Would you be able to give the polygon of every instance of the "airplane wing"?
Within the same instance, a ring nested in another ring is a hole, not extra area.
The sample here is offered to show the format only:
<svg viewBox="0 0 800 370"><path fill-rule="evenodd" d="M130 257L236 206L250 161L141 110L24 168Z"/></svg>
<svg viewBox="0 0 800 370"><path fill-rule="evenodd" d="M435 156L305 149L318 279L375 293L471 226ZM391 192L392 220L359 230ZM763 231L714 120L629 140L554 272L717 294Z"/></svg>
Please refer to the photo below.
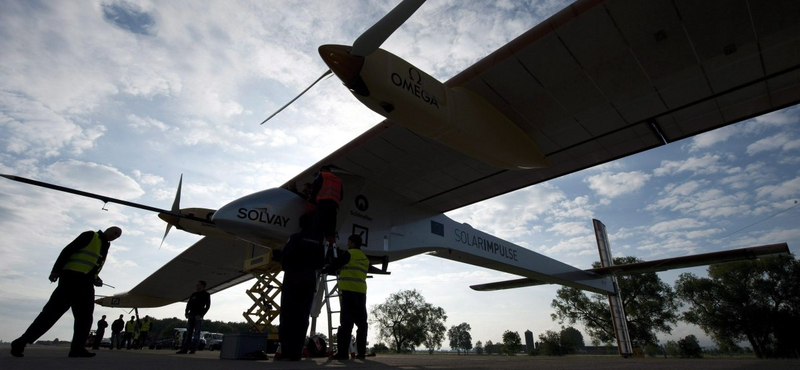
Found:
<svg viewBox="0 0 800 370"><path fill-rule="evenodd" d="M528 170L504 170L493 167L420 136L391 121L383 121L288 182L301 184L310 180L321 164L332 164L352 174L366 178L411 204L435 212L445 212L493 197L780 109L800 102L800 4L794 0L758 1L621 1L579 0L446 82L447 86L469 88L507 116L539 146L552 166Z"/></svg>
<svg viewBox="0 0 800 370"><path fill-rule="evenodd" d="M266 249L248 242L236 239L207 236L203 238L156 271L128 292L118 295L100 298L96 302L101 305L112 307L136 307L141 308L156 307L187 300L194 291L197 281L204 280L207 284L206 290L212 294L251 279L252 275L244 270L244 261L264 253Z"/></svg>
<svg viewBox="0 0 800 370"><path fill-rule="evenodd" d="M601 276L611 276L630 275L651 272L656 272L721 263L755 259L764 256L790 255L787 243L769 245L716 252L672 258L621 265L589 269L585 271ZM471 286L472 290L487 291L507 289L549 284L550 282L527 278L523 278Z"/></svg>

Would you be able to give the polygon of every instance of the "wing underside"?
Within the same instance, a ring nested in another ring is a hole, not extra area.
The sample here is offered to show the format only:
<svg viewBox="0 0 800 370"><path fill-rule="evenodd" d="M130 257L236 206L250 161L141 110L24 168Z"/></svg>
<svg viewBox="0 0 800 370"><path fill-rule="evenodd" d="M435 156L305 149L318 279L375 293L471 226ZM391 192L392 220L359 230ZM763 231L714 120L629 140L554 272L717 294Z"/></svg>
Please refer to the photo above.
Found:
<svg viewBox="0 0 800 370"><path fill-rule="evenodd" d="M206 280L208 292L215 293L250 279L252 275L243 270L245 260L262 254L266 251L265 247L258 246L241 240L215 237L204 237L137 285L127 293L99 299L97 303L104 306L121 307L156 307L187 300L193 292L197 281Z"/></svg>
<svg viewBox="0 0 800 370"><path fill-rule="evenodd" d="M536 143L552 165L548 168L525 170L500 170L420 136L391 121L385 120L290 181L300 184L309 180L321 164L332 164L346 171L374 182L385 190L407 200L407 204L438 212L445 212L531 185L634 154L782 108L800 103L800 2L793 0L757 1L579 0L446 82L447 87L467 87L503 113Z"/></svg>

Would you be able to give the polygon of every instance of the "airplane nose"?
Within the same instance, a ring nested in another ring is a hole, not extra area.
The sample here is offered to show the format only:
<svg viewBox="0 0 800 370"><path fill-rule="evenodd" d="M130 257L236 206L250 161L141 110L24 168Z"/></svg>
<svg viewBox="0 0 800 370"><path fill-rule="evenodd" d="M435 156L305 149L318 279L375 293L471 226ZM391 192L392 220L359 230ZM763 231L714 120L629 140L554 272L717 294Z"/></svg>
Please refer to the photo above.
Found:
<svg viewBox="0 0 800 370"><path fill-rule="evenodd" d="M360 80L360 73L364 64L364 57L352 56L349 52L353 47L341 45L321 45L318 50L322 59L344 84L349 88Z"/></svg>

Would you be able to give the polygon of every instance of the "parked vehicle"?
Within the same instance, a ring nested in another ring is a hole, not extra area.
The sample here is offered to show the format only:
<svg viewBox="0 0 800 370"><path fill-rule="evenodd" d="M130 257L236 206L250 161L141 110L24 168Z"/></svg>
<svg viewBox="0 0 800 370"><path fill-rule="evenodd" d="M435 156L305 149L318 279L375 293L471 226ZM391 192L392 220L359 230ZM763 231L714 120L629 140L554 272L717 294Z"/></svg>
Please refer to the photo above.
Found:
<svg viewBox="0 0 800 370"><path fill-rule="evenodd" d="M223 333L206 333L203 338L205 341L205 347L211 350L220 350L223 340Z"/></svg>
<svg viewBox="0 0 800 370"><path fill-rule="evenodd" d="M155 349L170 348L176 350L181 348L187 329L185 328L174 328L172 334L170 338L165 338L158 341L155 345ZM200 331L201 335L197 350L204 350L207 346L205 336L210 333L206 331Z"/></svg>

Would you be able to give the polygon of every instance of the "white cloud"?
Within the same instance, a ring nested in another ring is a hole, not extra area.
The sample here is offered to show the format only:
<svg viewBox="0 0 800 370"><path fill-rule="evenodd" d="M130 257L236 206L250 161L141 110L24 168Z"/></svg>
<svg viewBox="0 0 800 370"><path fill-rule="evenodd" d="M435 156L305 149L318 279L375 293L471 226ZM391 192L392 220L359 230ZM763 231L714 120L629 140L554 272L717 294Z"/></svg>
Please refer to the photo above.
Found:
<svg viewBox="0 0 800 370"><path fill-rule="evenodd" d="M555 233L561 235L569 236L582 235L590 235L594 232L588 227L586 222L562 222L554 225L547 230Z"/></svg>
<svg viewBox="0 0 800 370"><path fill-rule="evenodd" d="M145 193L136 181L125 175L115 168L108 166L90 162L83 162L75 160L68 160L54 163L46 168L43 177L50 179L59 185L80 189L98 194L111 196L120 199L135 199Z"/></svg>
<svg viewBox="0 0 800 370"><path fill-rule="evenodd" d="M130 126L135 130L139 132L146 132L153 128L163 132L168 130L169 126L162 122L156 119L148 117L140 117L134 114L130 114L126 117L130 123Z"/></svg>
<svg viewBox="0 0 800 370"><path fill-rule="evenodd" d="M769 185L761 187L756 190L758 198L783 199L797 198L800 197L800 176L776 185Z"/></svg>
<svg viewBox="0 0 800 370"><path fill-rule="evenodd" d="M707 225L707 223L690 218L681 218L677 219L668 221L660 222L650 227L649 230L654 233L658 234L669 233L691 229L695 229Z"/></svg>
<svg viewBox="0 0 800 370"><path fill-rule="evenodd" d="M690 172L694 174L710 174L720 172L726 167L720 164L721 157L718 155L707 154L701 157L691 157L685 160L674 161L670 160L662 161L661 166L653 171L655 176L661 176L672 175L684 172Z"/></svg>
<svg viewBox="0 0 800 370"><path fill-rule="evenodd" d="M651 176L639 171L623 172L613 174L609 172L604 172L600 174L591 176L583 180L590 185L588 186L593 190L601 197L613 198L636 191L644 186Z"/></svg>
<svg viewBox="0 0 800 370"><path fill-rule="evenodd" d="M743 126L732 125L698 135L692 138L689 147L689 152L694 152L707 149L717 144L726 142L730 138L741 133L743 130Z"/></svg>
<svg viewBox="0 0 800 370"><path fill-rule="evenodd" d="M783 134L777 134L760 140L759 140L747 146L747 153L750 155L754 155L766 151L771 151L784 149L787 144L791 147L797 144Z"/></svg>

